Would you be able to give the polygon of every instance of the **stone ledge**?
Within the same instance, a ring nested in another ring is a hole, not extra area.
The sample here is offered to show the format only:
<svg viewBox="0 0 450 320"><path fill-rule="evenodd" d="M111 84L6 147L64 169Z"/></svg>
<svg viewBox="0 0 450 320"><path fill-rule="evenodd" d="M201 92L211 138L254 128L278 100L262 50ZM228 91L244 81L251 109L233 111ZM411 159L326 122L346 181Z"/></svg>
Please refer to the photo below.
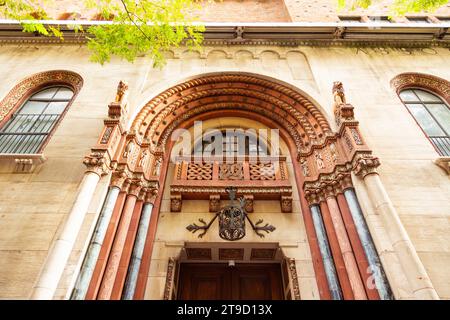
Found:
<svg viewBox="0 0 450 320"><path fill-rule="evenodd" d="M438 157L438 158L434 160L434 163L440 167L449 175L450 175L450 157Z"/></svg>
<svg viewBox="0 0 450 320"><path fill-rule="evenodd" d="M37 167L38 167L46 161L46 157L42 154L0 154L0 173L30 173L34 172Z"/></svg>

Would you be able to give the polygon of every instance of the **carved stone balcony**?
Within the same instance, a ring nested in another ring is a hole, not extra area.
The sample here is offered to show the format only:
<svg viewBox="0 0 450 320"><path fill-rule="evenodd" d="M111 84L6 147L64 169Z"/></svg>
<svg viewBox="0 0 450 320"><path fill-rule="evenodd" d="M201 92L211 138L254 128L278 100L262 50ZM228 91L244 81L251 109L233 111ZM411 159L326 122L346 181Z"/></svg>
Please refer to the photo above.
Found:
<svg viewBox="0 0 450 320"><path fill-rule="evenodd" d="M181 211L182 199L210 200L209 212L217 212L220 208L220 199L227 199L225 188L229 186L235 186L238 190L238 197L245 197L247 212L253 212L253 200L257 199L268 200L280 200L282 212L292 212L292 187L288 177L286 162L286 157L280 156L275 157L251 158L245 157L223 160L217 157L203 158L199 160L192 157L177 157L174 176L170 189L171 195L171 211L176 212Z"/></svg>

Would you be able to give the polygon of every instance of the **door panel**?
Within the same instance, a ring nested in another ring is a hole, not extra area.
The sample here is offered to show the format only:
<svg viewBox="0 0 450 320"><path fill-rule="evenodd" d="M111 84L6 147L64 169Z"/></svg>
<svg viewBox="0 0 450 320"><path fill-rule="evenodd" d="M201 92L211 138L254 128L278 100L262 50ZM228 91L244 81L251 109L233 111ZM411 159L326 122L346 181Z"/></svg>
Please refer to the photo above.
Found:
<svg viewBox="0 0 450 320"><path fill-rule="evenodd" d="M248 300L252 299L257 300L276 300L283 299L281 277L281 270L279 264L239 264L233 267L229 267L224 264L180 264L179 291L178 299L189 300L198 300L202 299L215 300L221 299L226 300Z"/></svg>

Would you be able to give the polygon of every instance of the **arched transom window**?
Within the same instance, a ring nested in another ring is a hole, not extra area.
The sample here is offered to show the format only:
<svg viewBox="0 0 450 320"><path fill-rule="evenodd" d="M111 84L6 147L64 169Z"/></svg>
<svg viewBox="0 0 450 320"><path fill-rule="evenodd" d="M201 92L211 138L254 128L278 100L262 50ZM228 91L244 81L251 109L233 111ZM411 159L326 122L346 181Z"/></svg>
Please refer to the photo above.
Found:
<svg viewBox="0 0 450 320"><path fill-rule="evenodd" d="M30 96L22 106L15 111L9 120L0 129L0 153L13 154L30 154L39 153L47 139L58 122L74 94L71 88L64 86L52 86L45 88Z"/></svg>
<svg viewBox="0 0 450 320"><path fill-rule="evenodd" d="M421 89L405 89L400 92L400 97L403 102L434 146L438 153L442 156L450 156L450 108L441 98L434 94Z"/></svg>
<svg viewBox="0 0 450 320"><path fill-rule="evenodd" d="M258 135L257 130L250 129L246 131L246 130L235 128L229 128L225 130L214 130L209 133L205 133L202 140L195 145L194 152L199 154L215 156L233 157L246 156L266 156L270 154L269 146L265 137Z"/></svg>

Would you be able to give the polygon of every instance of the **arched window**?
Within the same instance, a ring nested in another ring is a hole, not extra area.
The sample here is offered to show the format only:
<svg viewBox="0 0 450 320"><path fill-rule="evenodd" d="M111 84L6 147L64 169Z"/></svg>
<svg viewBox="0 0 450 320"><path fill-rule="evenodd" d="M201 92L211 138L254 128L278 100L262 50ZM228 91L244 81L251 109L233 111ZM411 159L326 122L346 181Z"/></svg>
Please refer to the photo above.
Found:
<svg viewBox="0 0 450 320"><path fill-rule="evenodd" d="M196 144L193 151L201 154L206 152L213 156L237 157L240 156L266 156L270 154L267 142L264 138L258 136L256 132L245 132L243 129L229 128L226 130L218 131L218 130L205 134L202 140Z"/></svg>
<svg viewBox="0 0 450 320"><path fill-rule="evenodd" d="M399 94L401 99L434 146L438 153L442 156L450 156L450 107L438 96L428 91L422 89L410 88L402 90Z"/></svg>
<svg viewBox="0 0 450 320"><path fill-rule="evenodd" d="M63 114L74 95L73 91L70 87L59 85L61 86L49 86L44 88L30 96L12 115L10 119L0 128L0 153L7 154L34 154L40 152L44 144Z"/></svg>

